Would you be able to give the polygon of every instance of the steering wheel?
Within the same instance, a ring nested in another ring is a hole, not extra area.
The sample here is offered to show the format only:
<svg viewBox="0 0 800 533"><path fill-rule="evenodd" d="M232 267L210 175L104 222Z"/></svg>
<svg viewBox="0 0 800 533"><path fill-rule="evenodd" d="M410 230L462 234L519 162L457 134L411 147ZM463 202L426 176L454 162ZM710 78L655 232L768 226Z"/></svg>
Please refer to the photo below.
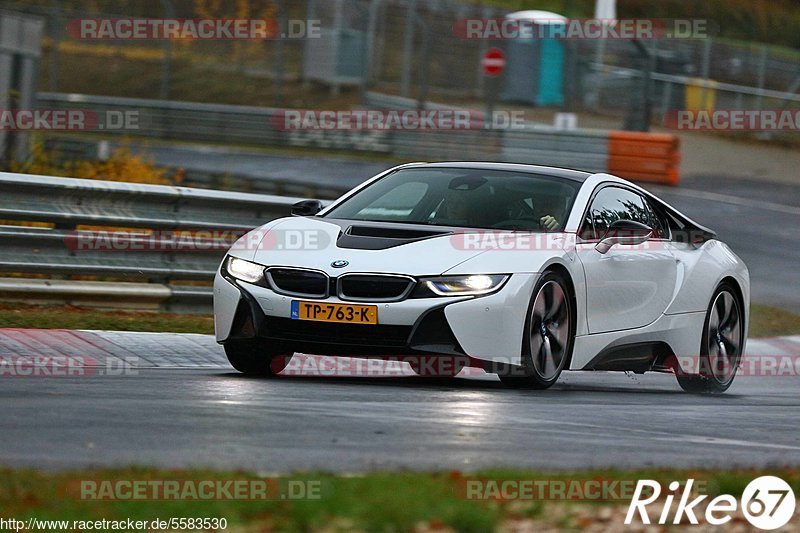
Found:
<svg viewBox="0 0 800 533"><path fill-rule="evenodd" d="M528 215L529 216L522 216L516 219L506 219L491 225L492 228L500 229L519 230L543 229L540 221L536 217ZM531 222L535 224L535 227L519 227L522 226L521 222Z"/></svg>

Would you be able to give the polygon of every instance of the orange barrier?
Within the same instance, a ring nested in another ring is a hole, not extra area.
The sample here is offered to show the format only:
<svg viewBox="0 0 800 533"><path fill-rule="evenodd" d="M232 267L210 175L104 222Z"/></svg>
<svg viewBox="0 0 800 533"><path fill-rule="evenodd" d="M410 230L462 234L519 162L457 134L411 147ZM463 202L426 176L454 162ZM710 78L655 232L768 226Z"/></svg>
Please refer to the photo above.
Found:
<svg viewBox="0 0 800 533"><path fill-rule="evenodd" d="M626 179L661 183L671 185L679 185L680 146L678 137L670 134L654 134L641 132L619 131L610 131L609 135L608 156L607 168L610 173Z"/></svg>

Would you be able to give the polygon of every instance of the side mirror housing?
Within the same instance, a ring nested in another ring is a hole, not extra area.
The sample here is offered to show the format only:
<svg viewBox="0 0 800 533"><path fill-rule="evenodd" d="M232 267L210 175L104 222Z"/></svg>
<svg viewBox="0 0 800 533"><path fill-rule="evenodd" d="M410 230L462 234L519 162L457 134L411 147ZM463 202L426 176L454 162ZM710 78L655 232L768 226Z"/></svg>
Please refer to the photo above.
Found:
<svg viewBox="0 0 800 533"><path fill-rule="evenodd" d="M646 242L652 237L653 233L652 228L638 222L627 220L619 220L611 224L604 236L595 248L600 254L606 254L613 246L618 244L627 245L640 245Z"/></svg>
<svg viewBox="0 0 800 533"><path fill-rule="evenodd" d="M293 204L291 211L291 216L313 216L319 213L323 208L322 202L318 200L304 200Z"/></svg>

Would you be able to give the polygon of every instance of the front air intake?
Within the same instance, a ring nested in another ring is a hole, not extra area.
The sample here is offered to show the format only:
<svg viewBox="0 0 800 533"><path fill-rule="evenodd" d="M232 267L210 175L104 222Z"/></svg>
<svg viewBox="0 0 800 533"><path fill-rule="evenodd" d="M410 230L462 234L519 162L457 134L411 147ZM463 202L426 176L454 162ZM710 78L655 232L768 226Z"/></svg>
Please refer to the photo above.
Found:
<svg viewBox="0 0 800 533"><path fill-rule="evenodd" d="M346 274L338 278L337 287L338 296L343 300L384 302L399 301L405 299L414 288L415 280L407 276L384 274Z"/></svg>
<svg viewBox="0 0 800 533"><path fill-rule="evenodd" d="M316 298L326 298L329 294L329 277L323 272L305 269L277 267L273 267L268 269L266 273L268 282L273 290L278 293L292 296L296 296Z"/></svg>

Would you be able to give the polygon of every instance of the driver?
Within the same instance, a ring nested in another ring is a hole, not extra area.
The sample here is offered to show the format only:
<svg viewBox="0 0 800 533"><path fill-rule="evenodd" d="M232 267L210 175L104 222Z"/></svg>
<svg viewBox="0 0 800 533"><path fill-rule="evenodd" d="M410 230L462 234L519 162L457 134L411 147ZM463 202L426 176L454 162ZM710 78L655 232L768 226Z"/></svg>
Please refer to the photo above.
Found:
<svg viewBox="0 0 800 533"><path fill-rule="evenodd" d="M551 195L541 194L534 197L534 210L542 228L548 231L555 231L560 229L561 225L556 216L563 210L561 205L563 201L561 197L557 195Z"/></svg>
<svg viewBox="0 0 800 533"><path fill-rule="evenodd" d="M472 219L469 199L470 190L447 189L444 200L439 210L441 218L445 219L448 223L455 224L469 224Z"/></svg>

